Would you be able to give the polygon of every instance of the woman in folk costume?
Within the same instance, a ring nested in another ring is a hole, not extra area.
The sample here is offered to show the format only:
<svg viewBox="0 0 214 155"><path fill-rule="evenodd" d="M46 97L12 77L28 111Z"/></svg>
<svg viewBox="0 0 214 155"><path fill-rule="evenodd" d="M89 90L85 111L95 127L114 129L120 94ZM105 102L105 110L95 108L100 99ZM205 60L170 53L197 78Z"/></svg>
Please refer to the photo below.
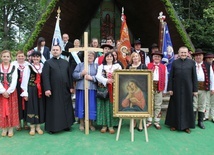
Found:
<svg viewBox="0 0 214 155"><path fill-rule="evenodd" d="M163 57L163 55L162 53L158 51L155 51L152 53L151 54L153 62L148 64L148 69L153 71L153 83L154 107L154 127L159 130L160 129L161 129L160 123L161 115L161 108L163 97L163 93L166 93L168 77L167 72L168 74L167 67L163 64L161 64L161 61ZM147 120L147 128L149 128L152 124L152 117L149 117Z"/></svg>
<svg viewBox="0 0 214 155"><path fill-rule="evenodd" d="M2 134L1 134L3 137L7 135L9 136L7 137L12 137L14 133L13 132L13 127L15 127L19 125L18 105L17 94L16 88L17 80L18 75L17 74L16 67L10 63L11 58L11 54L10 51L6 50L3 50L0 55L2 62L0 65L0 128L2 128Z"/></svg>
<svg viewBox="0 0 214 155"><path fill-rule="evenodd" d="M41 57L41 53L35 51L31 54L33 63L24 69L23 78L22 80L21 87L23 90L23 92L21 94L22 98L23 96L26 102L27 100L27 119L26 117L27 122L31 124L30 126L30 130L29 134L33 136L34 135L36 130L38 134L43 134L43 132L40 127L41 122L42 123L44 123L45 120L44 115L45 117L44 111L45 113L45 107L43 99L41 83L41 74L43 66L43 65L44 64L40 63Z"/></svg>
<svg viewBox="0 0 214 155"><path fill-rule="evenodd" d="M84 69L84 63L81 63L77 65L74 71L73 76L75 78L76 82L76 91L75 110L75 116L79 118L80 120L80 124L79 128L82 132L84 129L84 121L85 107L84 85L84 80L85 78L88 82L89 90L88 96L89 106L89 120L90 125L89 126L92 131L95 131L95 129L92 123L93 120L96 120L96 105L97 107L96 94L97 85L96 83L97 81L95 77L97 73L98 64L96 64L94 63L95 53L89 51L88 54L88 71Z"/></svg>
<svg viewBox="0 0 214 155"><path fill-rule="evenodd" d="M131 55L130 59L130 63L127 67L127 69L142 69L140 70L144 69L147 69L146 65L141 62L141 58L139 53L135 52L134 51ZM143 129L142 120L141 118L139 122L138 128L136 127L137 126L135 121L135 130L137 128L138 131L141 132L142 132Z"/></svg>
<svg viewBox="0 0 214 155"><path fill-rule="evenodd" d="M113 81L114 83L113 77L113 73L115 70L122 69L120 65L118 64L114 64L115 61L112 52L109 52L105 54L103 62L98 68L98 71L96 77L98 81L108 88L109 94L109 98L103 99L101 99L97 98L97 124L103 126L101 130L101 133L105 133L107 131L107 127L111 134L114 134L115 132L113 128L113 126L114 126L118 124L117 119L113 118ZM106 74L106 77L103 76L103 72L107 73Z"/></svg>
<svg viewBox="0 0 214 155"><path fill-rule="evenodd" d="M16 130L19 131L22 129L21 126L21 121L23 118L23 128L27 130L29 129L29 126L27 125L26 118L26 105L23 97L20 96L21 92L22 94L21 83L22 81L24 68L30 64L26 61L24 60L26 59L25 55L23 51L18 51L16 54L16 61L13 61L12 64L14 64L16 67L18 71L18 76L16 90L17 88L18 100L18 105L19 115L20 125L16 127Z"/></svg>

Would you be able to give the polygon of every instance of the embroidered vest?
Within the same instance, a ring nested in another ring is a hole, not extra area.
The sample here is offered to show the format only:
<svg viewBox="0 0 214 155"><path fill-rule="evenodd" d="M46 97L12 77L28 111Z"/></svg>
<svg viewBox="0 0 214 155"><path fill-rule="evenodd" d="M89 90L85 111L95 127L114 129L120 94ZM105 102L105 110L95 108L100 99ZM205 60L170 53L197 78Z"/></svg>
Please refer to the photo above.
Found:
<svg viewBox="0 0 214 155"><path fill-rule="evenodd" d="M7 73L7 80L9 84L10 85L12 81L12 75L15 70L15 66L13 66L11 72L9 73ZM3 71L2 73L0 69L0 82L3 83L4 79L4 74Z"/></svg>
<svg viewBox="0 0 214 155"><path fill-rule="evenodd" d="M210 90L210 64L209 64L205 62L203 62L202 67L204 74L205 78L203 79L205 79L204 84L205 90L208 90L206 91Z"/></svg>
<svg viewBox="0 0 214 155"><path fill-rule="evenodd" d="M29 65L30 71L30 75L28 85L31 86L36 86L35 82L36 76L36 74L32 67L32 66Z"/></svg>
<svg viewBox="0 0 214 155"><path fill-rule="evenodd" d="M213 61L212 66L213 72L214 70L214 63Z"/></svg>
<svg viewBox="0 0 214 155"><path fill-rule="evenodd" d="M159 66L159 71L158 69L159 73L159 77L158 86L158 91L163 91L165 87L165 82L166 76L165 72L166 74L166 69L165 65L161 64L157 65ZM155 67L154 63L149 63L148 65L148 69L152 70L153 72Z"/></svg>
<svg viewBox="0 0 214 155"><path fill-rule="evenodd" d="M99 57L98 58L98 65L101 65L103 63L104 57L105 56L101 56Z"/></svg>
<svg viewBox="0 0 214 155"><path fill-rule="evenodd" d="M28 84L29 86L33 86L37 87L38 98L41 98L42 97L42 93L41 80L41 74L40 73L36 73L33 69L32 66L29 66L31 73L30 71L30 76Z"/></svg>

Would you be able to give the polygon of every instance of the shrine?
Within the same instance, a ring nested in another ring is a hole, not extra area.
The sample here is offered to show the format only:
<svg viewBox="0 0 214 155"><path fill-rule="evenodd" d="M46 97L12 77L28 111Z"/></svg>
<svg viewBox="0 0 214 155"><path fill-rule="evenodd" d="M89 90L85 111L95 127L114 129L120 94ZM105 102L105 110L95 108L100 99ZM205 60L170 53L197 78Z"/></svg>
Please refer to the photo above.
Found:
<svg viewBox="0 0 214 155"><path fill-rule="evenodd" d="M131 43L136 39L140 39L142 43L142 47L148 48L154 43L158 43L159 29L159 19L158 21L159 12L163 12L164 15L166 15L166 21L168 24L174 49L176 53L179 47L185 45L190 49L194 49L190 39L187 34L178 17L170 1L168 0L138 0L132 1L126 0L120 1L122 0L77 0L79 1L71 0L51 0L46 10L36 24L35 28L30 37L27 43L24 48L25 52L30 49L36 45L36 41L38 37L43 36L46 40L46 45L50 47L51 45L56 19L56 13L59 6L61 10L60 23L61 33L67 33L70 37L70 41L73 42L73 40L77 38L83 41L83 33L88 31L89 35L89 41L93 38L98 38L100 42L105 42L106 36L112 36L116 40L120 39L121 16L121 8L124 7L124 13L126 16L130 35Z"/></svg>

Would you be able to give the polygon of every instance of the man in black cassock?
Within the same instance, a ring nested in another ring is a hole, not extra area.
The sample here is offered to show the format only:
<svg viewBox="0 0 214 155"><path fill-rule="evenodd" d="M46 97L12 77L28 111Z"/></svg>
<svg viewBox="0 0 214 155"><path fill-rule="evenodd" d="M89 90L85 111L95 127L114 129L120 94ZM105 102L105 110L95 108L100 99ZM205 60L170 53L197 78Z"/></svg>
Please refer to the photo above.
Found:
<svg viewBox="0 0 214 155"><path fill-rule="evenodd" d="M54 133L63 130L67 131L71 129L70 128L74 121L74 115L71 97L71 93L73 92L73 83L71 74L70 70L70 66L68 62L67 61L60 58L61 51L61 47L55 44L52 48L51 54L52 52L53 57L45 62L42 73L42 77L45 95L46 97L46 119L45 130L49 132L50 133Z"/></svg>
<svg viewBox="0 0 214 155"><path fill-rule="evenodd" d="M172 131L177 130L181 130L190 133L190 128L195 128L195 119L193 109L193 95L197 95L198 90L198 86L196 70L195 63L192 59L187 59L188 51L187 47L182 47L180 48L179 49L178 54L180 58L174 61L171 68L168 84L168 90L171 96L170 97L165 123L166 125L170 126L170 130Z"/></svg>

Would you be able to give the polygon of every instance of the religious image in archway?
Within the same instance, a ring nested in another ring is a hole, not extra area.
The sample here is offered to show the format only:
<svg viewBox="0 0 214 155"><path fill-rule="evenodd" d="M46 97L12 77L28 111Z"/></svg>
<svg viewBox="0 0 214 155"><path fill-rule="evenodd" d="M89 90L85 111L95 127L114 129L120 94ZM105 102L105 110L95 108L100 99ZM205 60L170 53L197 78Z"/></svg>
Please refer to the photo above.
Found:
<svg viewBox="0 0 214 155"><path fill-rule="evenodd" d="M114 31L115 27L115 16L114 5L111 3L106 3L108 2L104 3L103 2L101 9L101 21L100 19L101 25L101 37L102 39L106 39L107 37L112 36L114 39L115 33Z"/></svg>

